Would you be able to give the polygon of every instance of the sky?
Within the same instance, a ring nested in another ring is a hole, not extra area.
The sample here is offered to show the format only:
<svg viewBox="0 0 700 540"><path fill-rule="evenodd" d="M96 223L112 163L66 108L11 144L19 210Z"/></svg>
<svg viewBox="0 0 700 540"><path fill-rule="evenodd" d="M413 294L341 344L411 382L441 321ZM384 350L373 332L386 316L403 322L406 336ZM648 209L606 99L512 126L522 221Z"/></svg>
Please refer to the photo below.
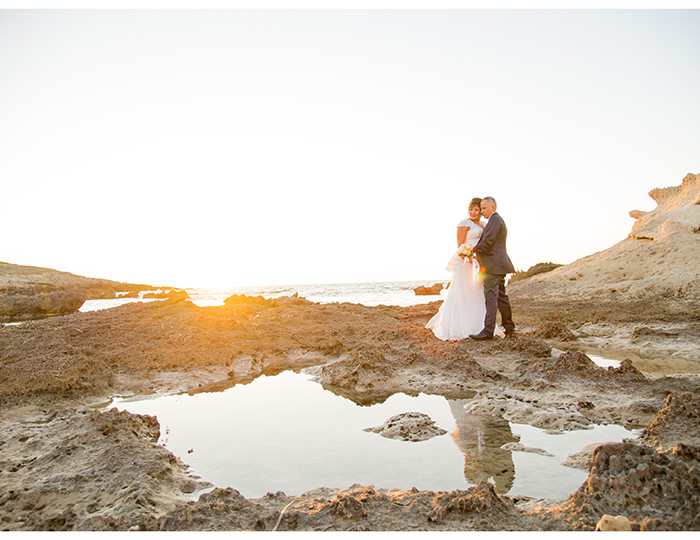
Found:
<svg viewBox="0 0 700 540"><path fill-rule="evenodd" d="M456 224L465 218L471 197L494 196L508 228L508 250L517 270L543 261L568 263L622 241L633 227L630 209L653 210L650 189L680 184L687 172L700 173L700 10L511 10L447 9L261 10L4 10L0 17L0 261L47 267L93 277L180 287L230 287L254 285L448 279L445 265L456 248Z"/></svg>

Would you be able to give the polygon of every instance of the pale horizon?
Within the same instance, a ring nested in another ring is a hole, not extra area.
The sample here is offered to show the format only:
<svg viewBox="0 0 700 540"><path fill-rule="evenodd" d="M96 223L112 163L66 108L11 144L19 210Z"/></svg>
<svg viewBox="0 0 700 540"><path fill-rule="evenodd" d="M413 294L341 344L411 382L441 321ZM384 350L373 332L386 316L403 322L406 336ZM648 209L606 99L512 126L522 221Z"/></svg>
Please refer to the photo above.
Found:
<svg viewBox="0 0 700 540"><path fill-rule="evenodd" d="M14 264L46 267L95 278L187 288L207 288L449 279L444 267L456 248L455 229L472 197L494 196L508 228L508 251L518 271L540 262L569 263L623 241L635 223L628 211L655 209L649 190L679 184L687 173L700 173L700 103L696 98L700 82L699 10L178 10L1 10L0 19L0 194L2 198L0 260Z"/></svg>

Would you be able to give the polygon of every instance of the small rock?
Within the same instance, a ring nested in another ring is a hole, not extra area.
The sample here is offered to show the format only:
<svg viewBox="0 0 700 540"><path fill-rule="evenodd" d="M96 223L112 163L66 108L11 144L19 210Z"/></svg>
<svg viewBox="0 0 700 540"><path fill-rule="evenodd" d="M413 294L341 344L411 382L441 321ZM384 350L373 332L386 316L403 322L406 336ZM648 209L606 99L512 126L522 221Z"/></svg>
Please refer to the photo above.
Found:
<svg viewBox="0 0 700 540"><path fill-rule="evenodd" d="M440 283L436 283L430 287L423 286L419 286L413 289L416 295L439 295L441 290L445 287Z"/></svg>
<svg viewBox="0 0 700 540"><path fill-rule="evenodd" d="M632 529L630 520L624 516L621 515L615 516L604 514L596 526L596 531L631 531Z"/></svg>
<svg viewBox="0 0 700 540"><path fill-rule="evenodd" d="M427 440L433 437L445 434L447 431L438 427L432 419L427 415L417 412L407 412L393 416L377 427L363 429L366 431L377 433L387 438L415 442Z"/></svg>

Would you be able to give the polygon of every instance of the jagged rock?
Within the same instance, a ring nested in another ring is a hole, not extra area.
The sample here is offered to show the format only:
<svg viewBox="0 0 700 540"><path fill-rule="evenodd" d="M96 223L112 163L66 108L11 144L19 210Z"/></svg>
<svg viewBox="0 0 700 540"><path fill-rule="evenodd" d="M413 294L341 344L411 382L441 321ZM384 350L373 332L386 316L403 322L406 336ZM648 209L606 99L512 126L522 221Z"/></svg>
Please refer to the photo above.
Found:
<svg viewBox="0 0 700 540"><path fill-rule="evenodd" d="M399 414L393 416L380 425L373 428L367 428L363 430L366 431L377 433L384 437L388 438L414 442L427 440L431 438L445 434L447 431L438 427L435 423L428 415L417 412L407 412Z"/></svg>
<svg viewBox="0 0 700 540"><path fill-rule="evenodd" d="M656 415L641 435L643 441L654 446L667 448L676 444L682 440L686 443L700 445L700 398L687 392L676 395L672 394L667 397L666 405Z"/></svg>
<svg viewBox="0 0 700 540"><path fill-rule="evenodd" d="M661 452L649 447L628 442L599 445L594 452L588 479L562 508L576 529L592 529L596 523L593 516L607 514L623 514L630 519L640 523L647 519L657 519L672 530L683 530L692 529L700 502L700 472L696 459L700 448L680 446Z"/></svg>

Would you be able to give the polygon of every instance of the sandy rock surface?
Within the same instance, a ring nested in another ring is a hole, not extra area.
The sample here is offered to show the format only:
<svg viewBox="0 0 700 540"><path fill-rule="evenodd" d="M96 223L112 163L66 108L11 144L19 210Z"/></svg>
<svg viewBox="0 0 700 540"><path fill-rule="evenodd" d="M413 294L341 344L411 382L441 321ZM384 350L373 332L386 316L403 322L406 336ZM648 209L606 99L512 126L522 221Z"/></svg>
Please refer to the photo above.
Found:
<svg viewBox="0 0 700 540"><path fill-rule="evenodd" d="M437 426L435 422L426 414L418 412L408 412L395 415L390 418L378 426L371 428L366 428L365 431L376 433L384 437L399 440L416 442L430 439L436 436L444 435L447 431Z"/></svg>

